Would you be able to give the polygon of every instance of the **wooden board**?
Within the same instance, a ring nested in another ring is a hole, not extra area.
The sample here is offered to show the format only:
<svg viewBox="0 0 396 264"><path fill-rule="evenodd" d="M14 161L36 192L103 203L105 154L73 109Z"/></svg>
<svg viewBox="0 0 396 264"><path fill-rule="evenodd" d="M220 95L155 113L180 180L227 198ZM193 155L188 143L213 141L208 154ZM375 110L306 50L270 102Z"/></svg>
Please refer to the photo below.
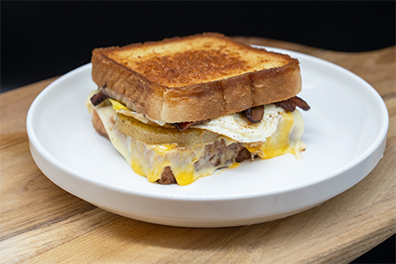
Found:
<svg viewBox="0 0 396 264"><path fill-rule="evenodd" d="M259 38L238 37L242 42L277 47L309 54L335 63L359 75L373 86L380 93L388 108L390 117L390 125L384 157L373 171L360 183L318 207L285 219L249 226L228 228L208 229L177 228L146 223L119 216L100 209L62 190L45 177L37 167L30 154L25 124L28 109L34 99L54 78L23 87L0 95L0 165L1 185L0 262L51 263L121 263L125 262L146 263L313 263L348 263L396 233L395 129L396 119L395 46L375 51L355 53L334 52L291 43Z"/></svg>

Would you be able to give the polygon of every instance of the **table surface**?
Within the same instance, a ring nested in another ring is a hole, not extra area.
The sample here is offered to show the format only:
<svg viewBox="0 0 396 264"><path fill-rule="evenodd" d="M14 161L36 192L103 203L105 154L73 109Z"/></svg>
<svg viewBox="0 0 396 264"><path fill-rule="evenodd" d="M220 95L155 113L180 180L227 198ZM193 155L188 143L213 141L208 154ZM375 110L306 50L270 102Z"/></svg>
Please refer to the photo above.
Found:
<svg viewBox="0 0 396 264"><path fill-rule="evenodd" d="M116 215L96 207L66 192L47 179L36 166L30 154L26 128L26 114L33 100L54 78L35 83L0 95L0 167L1 183L0 261L52 263L88 262L93 263L147 262L208 263L348 263L396 233L395 128L396 93L395 74L395 60L396 46L369 52L350 53L330 51L287 42L251 37L235 37L243 42L286 49L312 55L335 63L362 77L378 91L387 105L390 117L390 125L384 157L368 176L352 188L317 207L287 218L250 226L202 229L170 227L146 223Z"/></svg>

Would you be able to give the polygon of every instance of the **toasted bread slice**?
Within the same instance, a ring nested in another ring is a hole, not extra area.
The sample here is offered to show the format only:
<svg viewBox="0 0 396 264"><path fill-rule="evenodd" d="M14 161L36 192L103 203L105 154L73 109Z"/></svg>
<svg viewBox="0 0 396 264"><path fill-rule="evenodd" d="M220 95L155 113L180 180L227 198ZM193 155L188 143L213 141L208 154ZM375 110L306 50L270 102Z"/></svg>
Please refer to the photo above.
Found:
<svg viewBox="0 0 396 264"><path fill-rule="evenodd" d="M94 50L92 56L92 80L111 97L123 103L129 108L145 115L150 119L171 123L195 121L220 117L224 115L241 111L256 106L285 100L294 96L301 91L301 78L298 60L286 55L255 48L235 41L218 33L206 33L185 37L176 37L157 42L148 42L141 44L133 44L122 47L99 48Z"/></svg>

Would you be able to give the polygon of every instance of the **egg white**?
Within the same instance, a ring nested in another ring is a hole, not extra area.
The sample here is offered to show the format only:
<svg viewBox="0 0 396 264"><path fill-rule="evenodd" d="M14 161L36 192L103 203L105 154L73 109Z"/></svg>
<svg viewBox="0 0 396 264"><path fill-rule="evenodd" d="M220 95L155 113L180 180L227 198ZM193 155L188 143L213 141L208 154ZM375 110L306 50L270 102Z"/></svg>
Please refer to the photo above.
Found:
<svg viewBox="0 0 396 264"><path fill-rule="evenodd" d="M265 142L267 138L271 136L277 130L278 124L282 117L281 112L284 112L285 110L273 104L269 104L264 106L264 115L262 119L259 123L253 124L248 121L245 117L238 113L232 114L217 118L205 123L194 126L198 128L209 130L215 133L223 135L232 139L236 141L245 143L258 142Z"/></svg>

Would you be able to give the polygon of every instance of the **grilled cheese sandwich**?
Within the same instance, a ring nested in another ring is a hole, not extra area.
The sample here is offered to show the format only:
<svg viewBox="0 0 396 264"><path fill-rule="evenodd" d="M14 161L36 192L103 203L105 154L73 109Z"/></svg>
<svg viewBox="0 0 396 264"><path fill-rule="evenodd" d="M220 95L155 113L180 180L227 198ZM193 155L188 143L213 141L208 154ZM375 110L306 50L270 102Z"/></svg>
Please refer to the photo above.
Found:
<svg viewBox="0 0 396 264"><path fill-rule="evenodd" d="M294 154L298 159L302 158L301 152L305 150L305 144L301 141L304 125L300 112L294 109L296 105L305 110L309 109L307 103L295 96L301 89L298 61L287 56L252 48L219 34L211 33L181 38L176 38L160 42L131 45L125 47L93 50L93 79L99 87L95 94L88 97L86 104L93 117L93 124L98 133L108 138L137 174L147 177L149 181L163 184L176 183L180 185L188 185L200 177L211 175L219 168L235 168L242 160L258 158L267 159L290 153ZM212 69L208 71L201 62L207 62ZM200 76L196 75L198 70L205 73ZM213 74L213 69L218 69L219 74ZM247 88L251 92L246 96Z"/></svg>

